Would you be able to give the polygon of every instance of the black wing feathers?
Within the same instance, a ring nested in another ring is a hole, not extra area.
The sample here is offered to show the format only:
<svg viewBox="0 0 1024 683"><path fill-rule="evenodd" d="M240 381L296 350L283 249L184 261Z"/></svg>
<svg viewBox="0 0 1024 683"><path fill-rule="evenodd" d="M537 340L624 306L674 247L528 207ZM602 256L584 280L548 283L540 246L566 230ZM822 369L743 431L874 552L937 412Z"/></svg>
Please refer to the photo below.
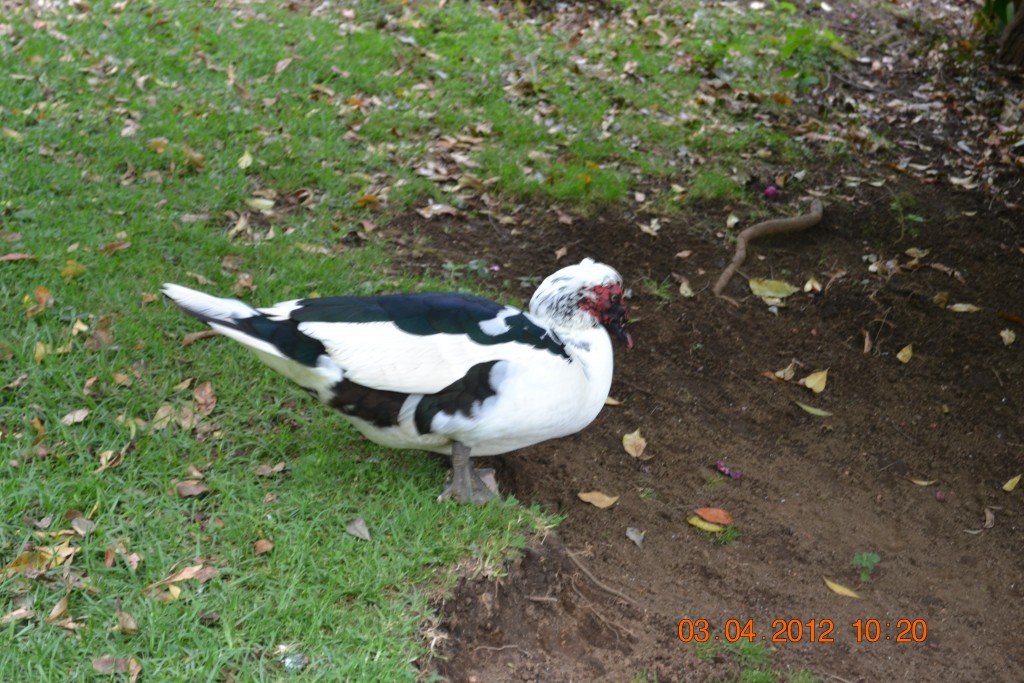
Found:
<svg viewBox="0 0 1024 683"><path fill-rule="evenodd" d="M467 417L471 416L475 405L496 394L496 389L491 385L490 376L492 369L500 361L489 361L472 366L465 376L436 393L424 396L416 408L414 418L417 431L422 434L430 433L433 419L440 411L450 415L461 413Z"/></svg>
<svg viewBox="0 0 1024 683"><path fill-rule="evenodd" d="M478 296L458 293L418 293L365 297L337 297L300 300L298 306L290 315L291 319L300 322L356 323L391 322L404 332L419 336L439 334L461 334L484 346L512 342L522 343L568 358L561 342L547 333L545 329L532 322L521 312L504 318L507 330L495 336L481 330L481 323L491 320L504 310L505 306Z"/></svg>

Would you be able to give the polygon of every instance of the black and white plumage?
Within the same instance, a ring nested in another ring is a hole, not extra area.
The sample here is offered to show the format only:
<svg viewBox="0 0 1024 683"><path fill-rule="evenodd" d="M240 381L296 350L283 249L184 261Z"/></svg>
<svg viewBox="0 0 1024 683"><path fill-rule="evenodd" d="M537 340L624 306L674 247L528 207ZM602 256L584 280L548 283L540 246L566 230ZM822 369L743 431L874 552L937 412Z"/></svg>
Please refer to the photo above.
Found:
<svg viewBox="0 0 1024 683"><path fill-rule="evenodd" d="M454 479L444 495L463 501L481 502L493 496L470 465L469 456L497 455L579 431L592 422L604 404L612 381L613 355L608 329L631 347L621 277L613 268L587 259L548 276L535 291L527 313L471 294L429 293L292 300L259 310L239 301L214 297L176 284L164 284L163 291L179 308L251 349L261 360L343 414L370 440L389 447L421 449L451 455Z"/></svg>

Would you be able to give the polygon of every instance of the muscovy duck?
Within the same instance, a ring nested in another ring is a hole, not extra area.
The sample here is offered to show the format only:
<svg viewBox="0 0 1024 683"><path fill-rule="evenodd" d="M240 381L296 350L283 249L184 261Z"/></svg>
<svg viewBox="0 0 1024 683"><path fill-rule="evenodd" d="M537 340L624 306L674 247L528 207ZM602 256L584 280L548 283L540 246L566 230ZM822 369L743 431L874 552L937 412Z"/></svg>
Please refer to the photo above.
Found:
<svg viewBox="0 0 1024 683"><path fill-rule="evenodd" d="M496 455L578 432L594 420L608 397L613 371L613 351L607 329L630 348L633 343L626 329L628 311L619 274L608 266L588 259L547 276L532 296L528 312L472 295L456 293L424 293L301 299L257 309L237 300L214 297L176 284L164 284L162 291L181 309L249 348L265 363L346 416L368 439L388 447L432 451L452 456L452 479L441 498L481 504L495 495L470 464L470 456Z"/></svg>

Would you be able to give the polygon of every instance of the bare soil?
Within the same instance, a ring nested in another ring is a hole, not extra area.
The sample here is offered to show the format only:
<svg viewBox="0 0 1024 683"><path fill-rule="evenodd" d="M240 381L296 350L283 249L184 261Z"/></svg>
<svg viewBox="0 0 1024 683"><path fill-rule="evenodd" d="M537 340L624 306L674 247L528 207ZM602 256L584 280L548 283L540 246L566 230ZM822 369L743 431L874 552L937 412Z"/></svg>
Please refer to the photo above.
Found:
<svg viewBox="0 0 1024 683"><path fill-rule="evenodd" d="M751 624L755 642L767 645L776 672L809 671L821 681L1019 681L1024 652L1019 630L1024 593L1024 486L1008 494L1001 486L1024 469L1024 224L1019 169L991 164L988 184L969 188L950 182L956 143L976 132L977 122L956 113L985 98L956 94L954 77L941 124L898 116L883 122L890 137L913 136L915 162L942 170L938 175L898 168L899 151L865 154L838 166L809 169L816 187L829 187L823 223L805 232L754 243L747 263L726 291L740 306L713 297L710 288L733 255L724 228L731 206L694 206L665 220L657 238L643 233L626 207L563 224L543 206L516 227L477 217L416 222L401 229L408 268L484 259L508 279L544 274L587 255L615 266L633 288L634 350L619 349L612 396L621 401L580 434L494 460L502 491L567 516L557 531L529 548L499 580L467 577L440 607L447 640L428 668L450 681L705 681L734 679L743 665L725 638L728 619ZM852 85L871 77L876 102L914 92L925 77L918 68L937 32L910 33L888 10L856 5L864 41L896 29L905 42L881 79L852 72L841 76ZM745 277L772 277L802 285L813 275L824 289L794 295L775 311L749 292ZM742 535L729 545L712 543L686 522L703 505L728 509ZM796 362L796 378L828 368L828 384L821 394L764 376ZM708 620L711 645L683 643L677 630L681 619ZM652 459L640 462L623 451L621 437L640 428ZM770 215L796 215L810 203L794 191L785 201L760 207ZM620 498L609 510L581 502L576 493L596 489ZM867 582L861 582L852 559L864 551L882 558ZM992 74L970 86L1021 92L1020 81ZM857 620L878 620L879 640L858 639ZM838 80L823 97L865 96ZM911 224L891 205L896 196L924 221ZM824 577L858 591L860 600L832 593ZM681 297L674 275L687 277L697 296ZM720 461L743 474L738 480L722 476L714 466ZM843 182L850 176L882 178L884 185ZM809 415L797 401L831 412L830 418ZM646 533L639 548L625 534L628 526ZM913 246L929 252L915 265L905 251ZM958 314L949 304L974 303L980 311ZM915 641L901 620L918 621ZM1005 345L1002 330L1015 332L1018 341ZM651 283L669 283L667 299ZM896 356L912 344L909 363ZM868 269L873 257L890 267Z"/></svg>

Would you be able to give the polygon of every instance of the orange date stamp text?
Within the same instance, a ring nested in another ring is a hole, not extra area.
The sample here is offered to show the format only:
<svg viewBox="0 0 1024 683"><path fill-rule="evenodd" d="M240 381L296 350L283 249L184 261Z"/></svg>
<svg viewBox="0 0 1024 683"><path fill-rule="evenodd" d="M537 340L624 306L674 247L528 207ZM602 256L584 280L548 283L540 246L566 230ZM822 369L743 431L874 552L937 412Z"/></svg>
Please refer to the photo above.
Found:
<svg viewBox="0 0 1024 683"><path fill-rule="evenodd" d="M742 641L780 643L832 643L845 632L858 643L869 642L922 643L926 641L928 632L927 622L922 619L859 619L849 624L849 631L838 630L832 619L776 619L772 621L770 629L756 628L753 619L726 619L721 629L714 629L709 620L684 618L678 622L677 634L680 641L688 643L724 642L733 643Z"/></svg>

